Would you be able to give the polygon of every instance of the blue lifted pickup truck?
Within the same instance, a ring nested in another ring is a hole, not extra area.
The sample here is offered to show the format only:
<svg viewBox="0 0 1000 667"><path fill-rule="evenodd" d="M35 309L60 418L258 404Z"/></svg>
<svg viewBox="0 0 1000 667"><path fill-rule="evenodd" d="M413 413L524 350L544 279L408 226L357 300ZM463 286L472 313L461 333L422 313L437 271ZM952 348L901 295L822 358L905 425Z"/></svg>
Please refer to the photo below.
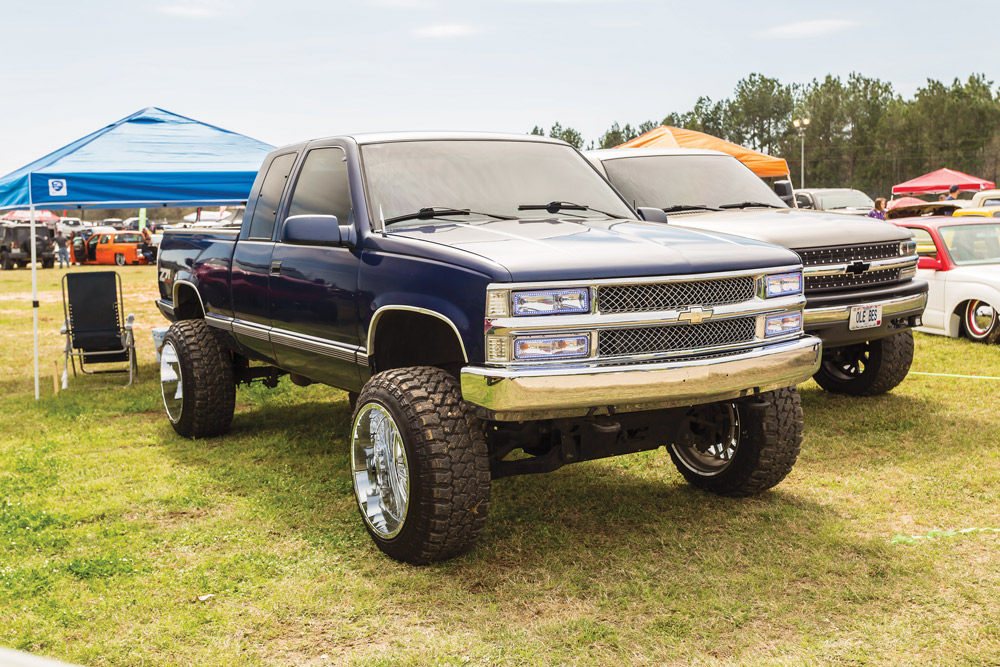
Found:
<svg viewBox="0 0 1000 667"><path fill-rule="evenodd" d="M471 134L385 134L328 138L281 148L266 157L239 228L167 231L158 256L160 309L172 322L162 349L161 382L166 414L178 434L204 438L225 433L233 417L236 385L257 380L273 385L283 373L298 385L320 382L349 391L354 408L350 459L358 506L369 534L383 552L406 562L423 563L456 555L472 545L486 522L492 478L550 471L568 463L664 447L689 483L722 495L756 494L781 482L797 458L803 425L796 384L814 374L820 359L820 341L802 332L802 267L796 254L766 243L656 224L639 217L663 218L662 211L634 211L580 153L564 143L539 137Z"/></svg>

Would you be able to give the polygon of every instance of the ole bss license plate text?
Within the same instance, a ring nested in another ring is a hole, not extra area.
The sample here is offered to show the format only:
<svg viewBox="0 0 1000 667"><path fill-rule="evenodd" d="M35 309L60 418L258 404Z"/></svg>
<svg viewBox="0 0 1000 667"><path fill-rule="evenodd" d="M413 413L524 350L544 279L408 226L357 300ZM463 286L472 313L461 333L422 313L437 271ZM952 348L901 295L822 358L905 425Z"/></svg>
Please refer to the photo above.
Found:
<svg viewBox="0 0 1000 667"><path fill-rule="evenodd" d="M870 328L880 326L882 322L882 305L874 306L858 306L852 307L850 315L849 328L851 330Z"/></svg>

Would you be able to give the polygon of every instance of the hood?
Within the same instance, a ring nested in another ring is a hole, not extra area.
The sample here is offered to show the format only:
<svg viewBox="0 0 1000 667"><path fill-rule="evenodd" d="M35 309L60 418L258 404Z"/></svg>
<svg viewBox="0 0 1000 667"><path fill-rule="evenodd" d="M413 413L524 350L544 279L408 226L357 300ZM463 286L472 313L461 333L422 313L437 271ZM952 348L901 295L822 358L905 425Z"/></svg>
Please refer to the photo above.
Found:
<svg viewBox="0 0 1000 667"><path fill-rule="evenodd" d="M872 218L819 212L806 212L793 209L771 210L758 210L710 212L680 215L668 215L671 225L742 236L772 243L793 249L839 246L906 240L910 238L910 234L895 225Z"/></svg>
<svg viewBox="0 0 1000 667"><path fill-rule="evenodd" d="M479 256L504 267L514 281L570 280L688 274L763 269L799 264L799 258L789 251L769 244L732 236L634 220L584 219L553 219L479 221L466 223L439 223L395 229L389 235L449 247Z"/></svg>

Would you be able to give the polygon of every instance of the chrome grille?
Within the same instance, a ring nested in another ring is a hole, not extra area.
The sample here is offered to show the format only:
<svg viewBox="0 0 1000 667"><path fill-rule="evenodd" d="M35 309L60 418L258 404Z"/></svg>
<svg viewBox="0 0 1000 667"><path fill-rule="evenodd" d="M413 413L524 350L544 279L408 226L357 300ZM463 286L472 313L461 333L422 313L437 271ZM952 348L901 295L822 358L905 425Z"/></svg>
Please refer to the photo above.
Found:
<svg viewBox="0 0 1000 667"><path fill-rule="evenodd" d="M859 275L847 274L828 276L807 276L805 280L805 289L807 293L819 291L827 291L894 282L900 280L900 268L869 271Z"/></svg>
<svg viewBox="0 0 1000 667"><path fill-rule="evenodd" d="M748 276L732 278L678 282L599 286L597 298L598 311L604 313L625 313L673 310L693 306L711 307L721 305L739 303L752 299L755 294L755 278Z"/></svg>
<svg viewBox="0 0 1000 667"><path fill-rule="evenodd" d="M598 345L598 356L603 357L655 353L707 348L752 341L755 335L756 322L754 317L739 318L709 321L699 324L676 324L664 326L603 330L599 332Z"/></svg>
<svg viewBox="0 0 1000 667"><path fill-rule="evenodd" d="M878 243L849 246L806 249L796 251L801 258L805 267L832 264L846 264L856 260L869 261L879 259L895 258L900 256L900 241Z"/></svg>

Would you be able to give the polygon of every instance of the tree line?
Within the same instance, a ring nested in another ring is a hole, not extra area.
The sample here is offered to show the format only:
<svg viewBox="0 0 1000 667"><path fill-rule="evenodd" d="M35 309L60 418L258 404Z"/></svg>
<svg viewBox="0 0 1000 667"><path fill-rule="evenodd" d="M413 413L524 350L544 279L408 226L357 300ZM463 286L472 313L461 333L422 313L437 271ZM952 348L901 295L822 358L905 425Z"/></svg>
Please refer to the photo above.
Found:
<svg viewBox="0 0 1000 667"><path fill-rule="evenodd" d="M895 92L891 83L853 73L845 80L832 75L803 84L783 84L779 80L754 73L738 82L731 97L717 101L701 96L686 113L671 112L659 121L648 120L637 125L615 123L587 148L612 148L662 124L699 131L787 160L795 185L799 187L800 159L800 136L792 120L809 118L805 131L805 179L807 187L854 187L874 196L888 196L893 185L944 166L994 181L1000 180L1000 92L981 74L971 74L965 82L956 78L950 85L930 78L909 100ZM583 149L586 140L576 129L556 123L547 134ZM530 134L546 135L545 129L535 125Z"/></svg>

